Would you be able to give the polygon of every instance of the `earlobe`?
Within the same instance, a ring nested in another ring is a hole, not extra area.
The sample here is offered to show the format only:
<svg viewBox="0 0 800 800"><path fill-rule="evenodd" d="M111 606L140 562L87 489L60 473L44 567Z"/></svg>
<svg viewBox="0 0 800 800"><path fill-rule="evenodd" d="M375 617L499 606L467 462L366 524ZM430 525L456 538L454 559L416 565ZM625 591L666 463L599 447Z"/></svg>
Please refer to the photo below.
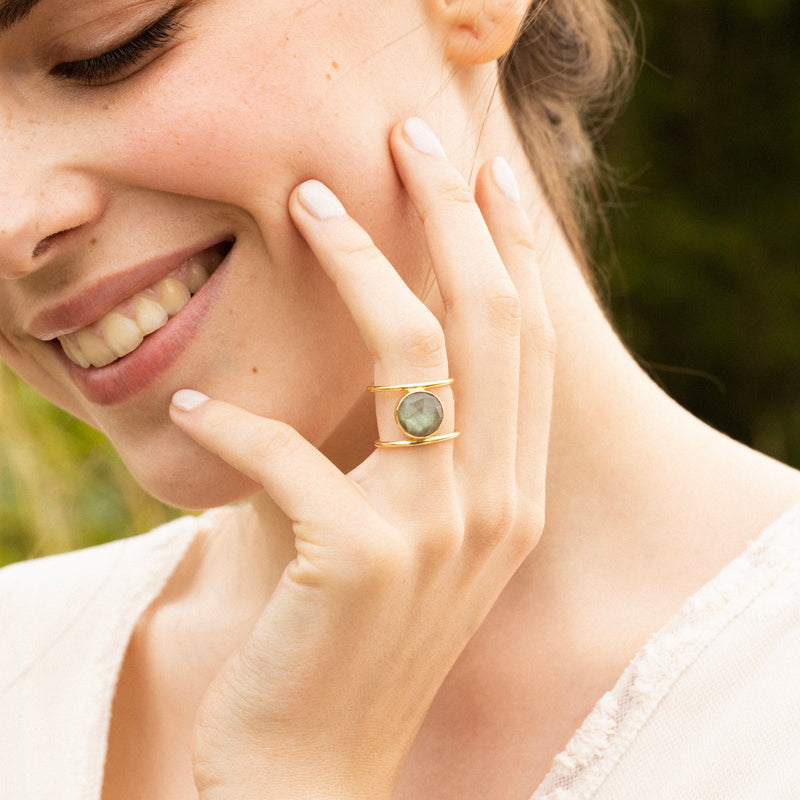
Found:
<svg viewBox="0 0 800 800"><path fill-rule="evenodd" d="M447 61L465 64L478 64L487 63L503 56L514 42L529 6L531 0L428 0L430 11L443 29L443 44Z"/></svg>

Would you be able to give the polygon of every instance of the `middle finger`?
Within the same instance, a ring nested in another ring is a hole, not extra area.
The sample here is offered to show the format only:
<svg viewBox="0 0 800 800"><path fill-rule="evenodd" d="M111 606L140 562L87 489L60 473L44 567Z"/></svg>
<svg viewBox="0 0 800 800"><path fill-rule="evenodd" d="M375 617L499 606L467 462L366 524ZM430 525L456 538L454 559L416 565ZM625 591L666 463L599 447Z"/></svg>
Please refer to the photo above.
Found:
<svg viewBox="0 0 800 800"><path fill-rule="evenodd" d="M514 480L518 398L521 313L517 292L466 181L448 160L433 133L419 119L411 119L393 129L391 143L397 169L424 225L430 256L446 311L445 330L462 437L456 451L465 476L465 490L472 498L481 497L482 507L491 508L490 494L496 490L503 497Z"/></svg>

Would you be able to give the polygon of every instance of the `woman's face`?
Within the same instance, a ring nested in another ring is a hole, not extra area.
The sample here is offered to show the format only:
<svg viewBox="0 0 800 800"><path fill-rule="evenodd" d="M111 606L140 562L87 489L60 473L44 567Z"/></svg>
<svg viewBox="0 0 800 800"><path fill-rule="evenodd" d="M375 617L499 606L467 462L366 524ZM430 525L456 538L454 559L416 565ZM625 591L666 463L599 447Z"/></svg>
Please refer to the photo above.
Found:
<svg viewBox="0 0 800 800"><path fill-rule="evenodd" d="M106 432L143 486L177 505L202 506L227 502L253 490L245 479L192 444L170 423L167 411L172 392L187 386L290 423L320 446L363 404L364 388L370 381L371 361L338 295L291 224L286 210L288 193L303 179L319 178L334 190L418 292L423 291L428 261L414 218L393 170L387 144L389 127L404 115L428 112L437 101L444 69L419 0L41 0L0 38L0 353L16 371L57 403ZM138 329L160 326L135 349L104 367L94 366L135 345ZM32 3L0 0L0 21L5 10ZM364 443L371 441L371 422L364 422Z"/></svg>

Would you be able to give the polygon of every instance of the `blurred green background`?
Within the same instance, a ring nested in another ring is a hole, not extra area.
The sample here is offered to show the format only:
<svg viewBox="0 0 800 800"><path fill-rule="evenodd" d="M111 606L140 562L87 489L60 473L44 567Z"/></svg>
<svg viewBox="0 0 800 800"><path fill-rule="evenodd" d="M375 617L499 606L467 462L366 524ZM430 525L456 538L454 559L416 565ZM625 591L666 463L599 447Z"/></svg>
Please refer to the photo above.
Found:
<svg viewBox="0 0 800 800"><path fill-rule="evenodd" d="M607 154L620 183L609 204L614 246L601 248L598 254L610 304L625 341L670 393L699 416L734 437L800 467L800 258L800 215L797 210L800 176L800 4L795 0L642 0L639 5L646 44L645 61L633 100L606 142ZM54 409L0 366L0 563L87 545L146 530L178 513L148 498L128 476L104 438Z"/></svg>
<svg viewBox="0 0 800 800"><path fill-rule="evenodd" d="M611 305L624 338L676 399L707 421L736 438L800 468L800 212L800 4L795 0L645 0L639 4L646 37L645 62L633 101L608 140L609 159L621 177L617 207L611 211L616 253L609 266Z"/></svg>

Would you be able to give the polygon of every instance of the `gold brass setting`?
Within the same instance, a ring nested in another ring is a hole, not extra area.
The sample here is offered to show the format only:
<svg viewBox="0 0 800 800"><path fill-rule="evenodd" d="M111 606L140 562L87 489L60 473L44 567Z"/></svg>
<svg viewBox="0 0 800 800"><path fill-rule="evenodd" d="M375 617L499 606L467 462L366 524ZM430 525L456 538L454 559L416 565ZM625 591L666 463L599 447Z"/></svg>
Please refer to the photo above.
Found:
<svg viewBox="0 0 800 800"><path fill-rule="evenodd" d="M430 389L443 387L453 384L453 378L440 381L378 386L374 385L367 387L369 392L402 392L403 396L398 401L395 407L395 420L399 428L407 438L399 441L385 441L379 440L374 443L375 447L384 448L400 448L431 444L456 438L460 433L456 431L446 434L436 434L445 420L441 400Z"/></svg>

